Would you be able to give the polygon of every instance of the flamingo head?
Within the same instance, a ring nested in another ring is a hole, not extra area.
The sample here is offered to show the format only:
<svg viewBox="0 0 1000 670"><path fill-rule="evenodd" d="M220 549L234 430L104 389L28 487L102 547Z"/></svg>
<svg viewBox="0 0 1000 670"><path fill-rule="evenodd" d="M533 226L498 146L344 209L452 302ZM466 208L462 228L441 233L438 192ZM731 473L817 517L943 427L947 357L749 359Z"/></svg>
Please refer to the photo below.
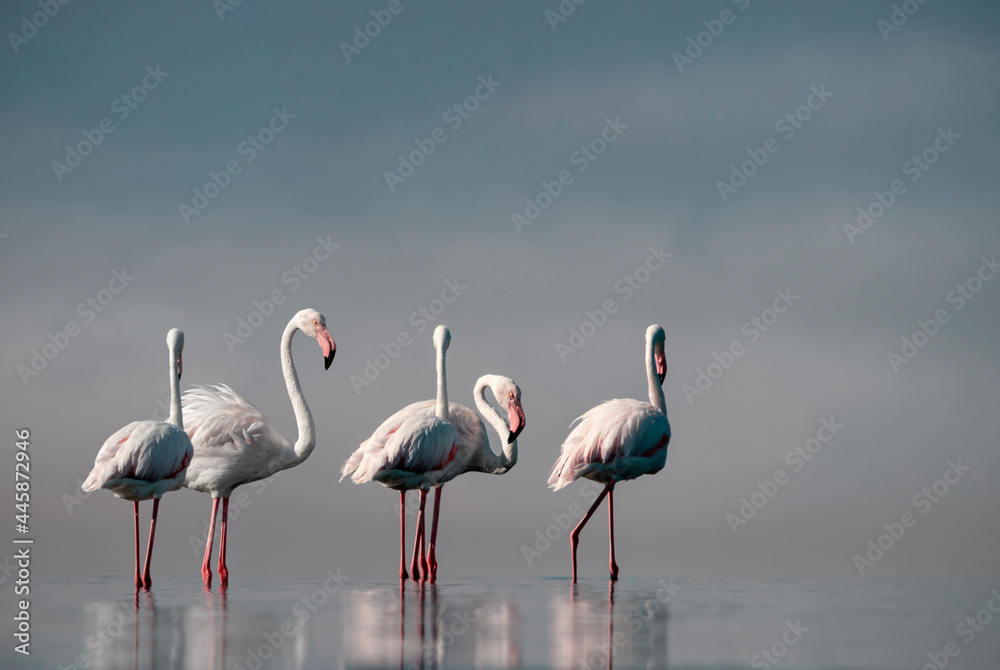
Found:
<svg viewBox="0 0 1000 670"><path fill-rule="evenodd" d="M336 344L326 325L325 317L317 311L312 309L304 309L295 315L296 324L301 331L318 341L324 356L325 369L329 368L336 354Z"/></svg>
<svg viewBox="0 0 1000 670"><path fill-rule="evenodd" d="M433 336L433 343L436 350L447 351L450 344L451 336L449 328L442 324L436 327Z"/></svg>
<svg viewBox="0 0 1000 670"><path fill-rule="evenodd" d="M522 431L525 424L525 417L521 402L521 390L513 380L507 377L495 375L490 383L490 387L496 399L508 413L508 423L510 432L507 440L508 444L514 442Z"/></svg>
<svg viewBox="0 0 1000 670"><path fill-rule="evenodd" d="M662 327L656 324L648 326L646 334L647 348L651 349L657 375L661 386L665 378L667 370L667 365L664 352L665 333Z"/></svg>
<svg viewBox="0 0 1000 670"><path fill-rule="evenodd" d="M179 380L182 372L182 353L184 346L184 334L179 328L173 328L168 331L167 340L168 347L171 353L176 356L177 374Z"/></svg>

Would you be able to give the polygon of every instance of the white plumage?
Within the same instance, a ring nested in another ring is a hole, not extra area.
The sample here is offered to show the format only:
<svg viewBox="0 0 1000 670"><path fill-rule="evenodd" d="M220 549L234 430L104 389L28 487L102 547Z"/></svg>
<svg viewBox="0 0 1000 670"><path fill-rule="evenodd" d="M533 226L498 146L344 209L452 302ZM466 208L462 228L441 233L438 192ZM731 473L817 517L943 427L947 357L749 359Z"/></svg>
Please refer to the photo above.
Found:
<svg viewBox="0 0 1000 670"><path fill-rule="evenodd" d="M366 451L352 475L352 480L356 483L376 481L396 490L428 489L453 477L461 464L456 462L458 434L454 426L448 421L435 416L412 415L406 417L377 444L370 451Z"/></svg>
<svg viewBox="0 0 1000 670"><path fill-rule="evenodd" d="M149 588L151 584L150 564L160 497L167 492L180 489L184 482L187 468L193 456L193 445L183 428L179 384L182 367L182 354L184 346L184 334L175 328L169 331L167 337L170 367L170 413L168 422L147 420L132 422L116 432L107 439L96 456L94 466L81 486L84 491L93 491L102 488L111 490L116 496L133 502L135 545L135 586ZM145 564L141 575L139 565L138 501L154 499Z"/></svg>
<svg viewBox="0 0 1000 670"><path fill-rule="evenodd" d="M664 348L665 335L661 326L655 324L648 327L646 333L646 366L650 402L628 399L614 399L598 405L574 421L569 435L561 446L561 452L549 475L548 484L553 490L559 490L580 477L603 483L606 487L571 534L572 568L573 582L577 577L576 551L580 532L605 497L609 500L610 569L612 581L616 579L619 571L615 558L613 491L617 482L659 472L664 467L671 434L661 385L667 370Z"/></svg>
<svg viewBox="0 0 1000 670"><path fill-rule="evenodd" d="M83 491L92 491L102 488L111 490L117 497L132 501L138 501L161 497L164 493L180 489L184 482L186 467L192 458L193 450L190 440L184 430L170 423L147 420L132 422L109 437L97 455L94 466L82 486Z"/></svg>
<svg viewBox="0 0 1000 670"><path fill-rule="evenodd" d="M485 424L482 417L469 407L456 403L448 403L448 421L456 432L457 451L453 466L436 481L438 486L465 472L476 471L502 475L517 463L517 436L524 427L524 416L520 401L521 390L512 379L498 375L484 375L478 379L473 391L476 404L504 442L504 451L499 457L491 451ZM360 446L348 459L342 468L341 480L350 475L353 482L360 483L374 479L372 474L386 458L382 453L390 439L399 432L404 421L414 417L435 417L436 399L429 399L410 404L389 417ZM485 398L485 388L490 388L494 396L508 414L508 421L504 420Z"/></svg>
<svg viewBox="0 0 1000 670"><path fill-rule="evenodd" d="M243 484L268 477L297 460L293 445L275 430L272 424L258 408L227 386L221 384L212 386L195 386L184 393L183 402L188 434L196 446L195 457L188 469L185 486L192 489L212 493L214 497L229 497L234 489Z"/></svg>
<svg viewBox="0 0 1000 670"><path fill-rule="evenodd" d="M605 484L632 479L642 475L658 473L665 465L670 428L666 415L650 403L632 399L614 399L602 403L577 419L562 446L561 455L554 465L547 484L554 490L559 490L578 478L583 477Z"/></svg>
<svg viewBox="0 0 1000 670"><path fill-rule="evenodd" d="M261 411L226 385L195 387L184 394L183 403L190 438L194 447L194 456L187 470L184 487L210 493L214 499L202 569L203 583L207 588L211 583L210 561L219 501L222 500L222 522L218 568L222 587L228 584L226 554L229 498L234 489L243 484L267 478L276 472L300 464L311 454L316 444L314 422L302 392L291 354L291 344L294 334L299 331L317 340L323 353L325 369L329 368L336 352L336 345L326 326L325 317L314 309L304 309L294 315L283 332L280 347L282 370L286 386L294 411L299 435L294 445L278 433Z"/></svg>

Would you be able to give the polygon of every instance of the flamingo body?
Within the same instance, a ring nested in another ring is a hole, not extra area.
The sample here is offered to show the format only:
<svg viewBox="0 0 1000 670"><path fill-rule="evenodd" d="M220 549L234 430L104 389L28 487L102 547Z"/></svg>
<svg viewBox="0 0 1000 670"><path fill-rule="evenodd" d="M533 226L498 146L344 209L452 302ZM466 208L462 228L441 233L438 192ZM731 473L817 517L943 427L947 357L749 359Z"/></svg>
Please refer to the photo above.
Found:
<svg viewBox="0 0 1000 670"><path fill-rule="evenodd" d="M403 424L409 420L435 417L435 399L413 402L386 419L360 447L349 458L342 469L342 479L350 474L354 484L370 481L384 481L375 477L372 473L382 469L383 463L390 462L387 451L390 441L400 442L398 437L403 430ZM443 472L437 482L442 484L465 470L459 469L460 465L468 466L476 447L487 440L485 425L480 417L472 410L457 403L449 403L448 422L455 433L453 441L461 457L457 453L455 466ZM415 485L407 488L421 488Z"/></svg>
<svg viewBox="0 0 1000 670"><path fill-rule="evenodd" d="M352 476L352 481L356 483L375 481L395 490L428 489L450 479L463 469L465 464L458 456L458 434L452 423L435 416L414 415L407 417L388 435L381 448L366 452Z"/></svg>
<svg viewBox="0 0 1000 670"><path fill-rule="evenodd" d="M486 415L497 432L511 447L508 453L499 458L491 451L485 421L475 410L457 403L448 403L447 420L455 429L457 436L456 466L448 470L436 485L441 485L462 473L476 471L502 475L517 463L516 439L524 425L524 415L520 401L521 391L512 379L498 375L485 375L478 380L474 390L476 403ZM358 470L363 462L370 458L369 453L377 453L385 449L388 442L406 420L416 416L431 417L436 415L436 399L413 402L386 419L360 447L349 458L342 469L342 479ZM507 423L485 400L483 393L486 387L493 389L494 395L508 413ZM352 481L361 482L352 476Z"/></svg>
<svg viewBox="0 0 1000 670"><path fill-rule="evenodd" d="M183 486L186 468L193 457L193 448L190 440L182 428L169 423L148 420L132 422L109 437L98 453L92 470L82 485L83 491L92 491L102 488L110 490L118 497L131 501L138 501L159 498L166 492L177 490Z"/></svg>
<svg viewBox="0 0 1000 670"><path fill-rule="evenodd" d="M665 414L649 403L632 399L615 399L601 403L577 419L573 428L562 446L561 454L550 474L547 484L554 490L559 490L578 478L582 477L605 484L634 479L640 476L659 472L665 464L670 434L670 426Z"/></svg>
<svg viewBox="0 0 1000 670"><path fill-rule="evenodd" d="M226 385L194 387L185 392L183 399L185 420L192 443L196 445L195 456L188 468L184 485L189 488L210 493L215 497L229 497L234 489L243 484L266 478L295 461L296 457L292 444L277 432L271 423L259 409Z"/></svg>

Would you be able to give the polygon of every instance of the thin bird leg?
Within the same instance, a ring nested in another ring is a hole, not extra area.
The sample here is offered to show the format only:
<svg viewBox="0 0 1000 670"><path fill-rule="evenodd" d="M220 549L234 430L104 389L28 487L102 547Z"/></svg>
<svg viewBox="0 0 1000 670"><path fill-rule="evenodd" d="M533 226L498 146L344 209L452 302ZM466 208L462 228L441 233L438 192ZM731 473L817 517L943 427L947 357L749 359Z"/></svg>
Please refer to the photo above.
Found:
<svg viewBox="0 0 1000 670"><path fill-rule="evenodd" d="M140 567L139 558L140 554L139 535L139 516L138 501L134 501L134 523L135 545L135 584L138 594L138 590L142 585L142 581L140 573Z"/></svg>
<svg viewBox="0 0 1000 670"><path fill-rule="evenodd" d="M215 530L217 513L219 502L219 498L213 498L212 510L206 545L206 549L202 569L203 583L205 588L211 588L212 573L210 567Z"/></svg>
<svg viewBox="0 0 1000 670"><path fill-rule="evenodd" d="M419 492L419 507L418 516L416 524L417 526L410 569L414 581L422 580L424 576L423 568L427 568L423 550L425 534L424 529L424 514L427 491L422 489Z"/></svg>
<svg viewBox="0 0 1000 670"><path fill-rule="evenodd" d="M615 545L614 522L613 491L613 483L608 490L609 533L610 543L610 579L613 581L618 579L619 569L615 559Z"/></svg>
<svg viewBox="0 0 1000 670"><path fill-rule="evenodd" d="M614 486L613 483L607 485L595 501L587 513L571 533L572 571L573 583L576 583L577 577L577 548L579 541L579 536L583 527L589 520L601 502Z"/></svg>
<svg viewBox="0 0 1000 670"><path fill-rule="evenodd" d="M155 529L160 499L156 497L153 502L153 508L146 555L143 571L143 576L142 580L144 588L149 589L151 585L150 564L151 566L151 554L154 542Z"/></svg>
<svg viewBox="0 0 1000 670"><path fill-rule="evenodd" d="M428 551L429 552L428 561L430 572L430 582L436 581L437 564L436 557L436 540L440 510L440 506L443 489L443 485L435 488L435 494L432 526Z"/></svg>
<svg viewBox="0 0 1000 670"><path fill-rule="evenodd" d="M400 580L405 581L409 576L406 569L405 550L405 516L406 512L405 505L405 491L399 491L400 497Z"/></svg>
<svg viewBox="0 0 1000 670"><path fill-rule="evenodd" d="M229 497L227 496L222 499L222 505L221 528L219 558L217 569L220 577L220 588L226 588L228 585L228 570L226 564L227 542L228 509L229 503Z"/></svg>
<svg viewBox="0 0 1000 670"><path fill-rule="evenodd" d="M420 557L419 557L421 572L421 580L430 580L430 572L429 563L426 551L426 542L425 517L423 510L428 495L428 491L421 491L422 495L421 500L421 509L420 532L421 536L420 549Z"/></svg>

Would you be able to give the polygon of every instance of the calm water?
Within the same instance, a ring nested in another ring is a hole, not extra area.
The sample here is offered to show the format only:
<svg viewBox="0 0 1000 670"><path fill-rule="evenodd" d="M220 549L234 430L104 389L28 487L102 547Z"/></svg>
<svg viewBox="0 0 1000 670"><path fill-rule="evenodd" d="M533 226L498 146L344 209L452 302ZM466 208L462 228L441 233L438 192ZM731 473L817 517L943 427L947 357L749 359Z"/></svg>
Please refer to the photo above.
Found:
<svg viewBox="0 0 1000 670"><path fill-rule="evenodd" d="M33 583L31 657L14 653L9 632L0 655L2 668L291 668L455 668L476 667L631 668L838 668L921 669L934 658L946 667L967 670L1000 668L1000 613L989 613L991 591L1000 585L988 583L828 583L780 581L708 582L621 580L611 590L606 580L586 580L574 587L566 580L446 580L435 586L400 588L397 582L342 582L332 572L326 581L292 581L278 584L237 582L224 594L203 590L199 582L160 581L150 593L133 594L123 578ZM15 608L5 592L5 614ZM1000 597L991 604L1000 611Z"/></svg>

